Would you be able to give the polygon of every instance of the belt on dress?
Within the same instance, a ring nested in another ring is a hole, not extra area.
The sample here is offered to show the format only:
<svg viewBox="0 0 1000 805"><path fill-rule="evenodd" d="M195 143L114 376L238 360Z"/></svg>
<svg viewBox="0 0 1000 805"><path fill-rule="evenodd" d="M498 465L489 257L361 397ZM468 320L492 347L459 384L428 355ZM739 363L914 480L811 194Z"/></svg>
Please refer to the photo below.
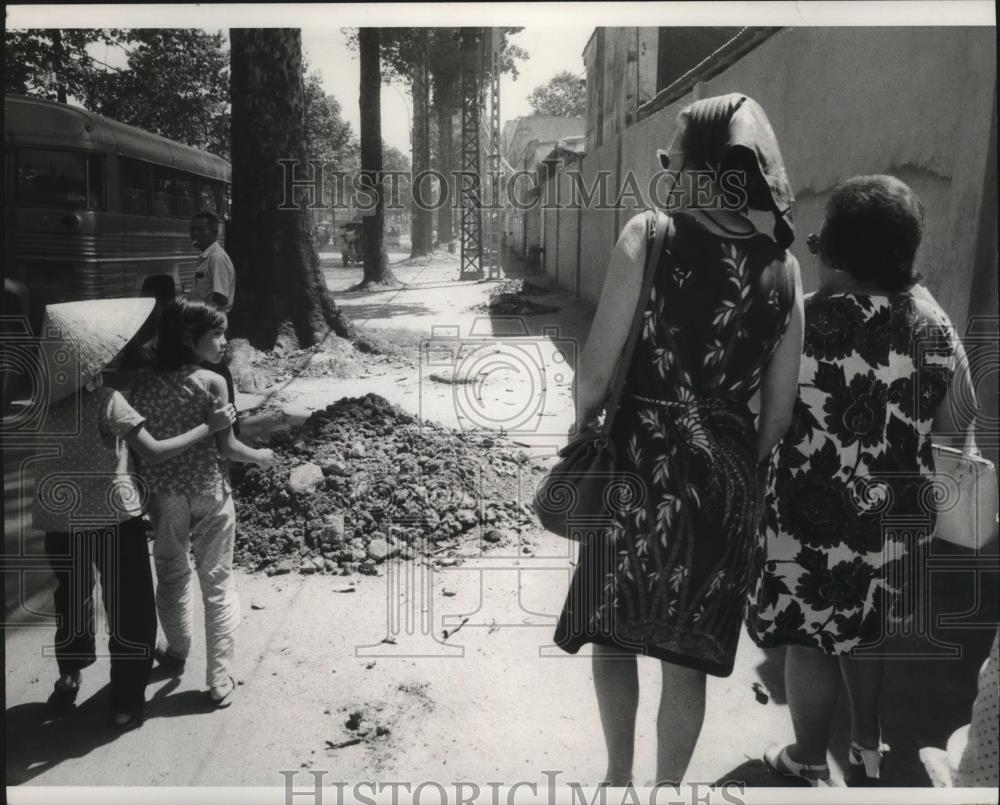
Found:
<svg viewBox="0 0 1000 805"><path fill-rule="evenodd" d="M688 401L664 400L626 392L621 397L671 410L685 410L693 408L725 408L742 407L747 405L732 398L722 397L694 397Z"/></svg>

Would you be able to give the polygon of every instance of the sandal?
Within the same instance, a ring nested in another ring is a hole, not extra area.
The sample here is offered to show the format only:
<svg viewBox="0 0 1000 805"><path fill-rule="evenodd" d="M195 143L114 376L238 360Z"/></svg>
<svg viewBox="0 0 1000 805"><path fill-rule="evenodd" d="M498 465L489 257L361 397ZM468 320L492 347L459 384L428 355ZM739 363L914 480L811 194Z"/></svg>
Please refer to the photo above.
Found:
<svg viewBox="0 0 1000 805"><path fill-rule="evenodd" d="M814 787L835 787L827 764L802 764L791 759L788 753L788 746L780 747L776 745L767 749L763 756L764 763L773 771L782 776L802 780Z"/></svg>
<svg viewBox="0 0 1000 805"><path fill-rule="evenodd" d="M54 685L53 690L47 701L50 706L61 708L68 708L74 705L79 693L81 678L80 672L77 672L71 675L71 684L62 684L64 677L60 677Z"/></svg>
<svg viewBox="0 0 1000 805"><path fill-rule="evenodd" d="M222 709L232 705L232 699L236 686L235 679L230 675L228 679L230 687L221 697L217 697L214 692L219 689L213 686L209 692L209 697L213 705L217 709Z"/></svg>
<svg viewBox="0 0 1000 805"><path fill-rule="evenodd" d="M153 657L157 661L158 665L169 671L179 675L184 671L186 659L171 654L168 647L162 647L158 645L153 649Z"/></svg>
<svg viewBox="0 0 1000 805"><path fill-rule="evenodd" d="M884 753L890 751L890 746L880 741L877 747L873 749L866 748L852 740L850 745L849 758L849 766L845 775L845 782L850 787L878 786Z"/></svg>

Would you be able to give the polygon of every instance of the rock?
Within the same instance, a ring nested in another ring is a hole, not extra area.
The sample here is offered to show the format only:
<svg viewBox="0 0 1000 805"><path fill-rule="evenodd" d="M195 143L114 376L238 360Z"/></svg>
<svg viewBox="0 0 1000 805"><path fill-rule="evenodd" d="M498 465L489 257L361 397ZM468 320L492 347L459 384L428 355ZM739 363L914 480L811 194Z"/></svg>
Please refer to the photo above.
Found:
<svg viewBox="0 0 1000 805"><path fill-rule="evenodd" d="M317 465L310 462L297 467L290 472L288 480L288 487L293 491L299 493L312 493L323 482L325 477L321 468Z"/></svg>
<svg viewBox="0 0 1000 805"><path fill-rule="evenodd" d="M250 605L251 610L261 610L265 609L265 605L259 602L253 601Z"/></svg>
<svg viewBox="0 0 1000 805"><path fill-rule="evenodd" d="M387 540L379 537L372 540L367 547L367 556L376 562L380 562L384 561L396 552L396 549L390 546Z"/></svg>
<svg viewBox="0 0 1000 805"><path fill-rule="evenodd" d="M270 576L283 575L290 573L292 569L292 561L289 559L285 559L267 569L267 575Z"/></svg>
<svg viewBox="0 0 1000 805"><path fill-rule="evenodd" d="M324 570L327 572L334 572L338 569L338 565L334 560L330 558L326 558L324 561Z"/></svg>
<svg viewBox="0 0 1000 805"><path fill-rule="evenodd" d="M498 529L492 528L487 530L483 536L484 540L491 543L500 543L504 537Z"/></svg>
<svg viewBox="0 0 1000 805"><path fill-rule="evenodd" d="M357 441L352 444L350 451L351 458L363 458L366 454L366 449L364 443L360 441Z"/></svg>
<svg viewBox="0 0 1000 805"><path fill-rule="evenodd" d="M456 514L456 519L465 530L473 527L478 524L478 517L475 511L469 508L462 508Z"/></svg>
<svg viewBox="0 0 1000 805"><path fill-rule="evenodd" d="M358 572L365 575L375 576L378 575L378 570L375 562L371 559L366 559L358 565Z"/></svg>
<svg viewBox="0 0 1000 805"><path fill-rule="evenodd" d="M299 574L305 575L314 574L317 570L316 566L310 562L307 562L299 567Z"/></svg>
<svg viewBox="0 0 1000 805"><path fill-rule="evenodd" d="M322 472L327 476L334 476L343 477L349 475L349 468L344 462L337 460L332 460L323 465Z"/></svg>

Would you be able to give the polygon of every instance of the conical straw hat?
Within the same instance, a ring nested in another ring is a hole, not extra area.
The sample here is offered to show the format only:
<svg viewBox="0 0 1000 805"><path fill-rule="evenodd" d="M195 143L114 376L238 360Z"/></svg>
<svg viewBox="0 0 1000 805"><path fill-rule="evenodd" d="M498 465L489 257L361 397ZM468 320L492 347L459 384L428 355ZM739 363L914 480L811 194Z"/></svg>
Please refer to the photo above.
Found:
<svg viewBox="0 0 1000 805"><path fill-rule="evenodd" d="M41 332L41 341L45 355L49 401L54 403L72 394L105 368L126 345L139 330L155 306L155 300L147 297L99 300L62 303L47 306Z"/></svg>

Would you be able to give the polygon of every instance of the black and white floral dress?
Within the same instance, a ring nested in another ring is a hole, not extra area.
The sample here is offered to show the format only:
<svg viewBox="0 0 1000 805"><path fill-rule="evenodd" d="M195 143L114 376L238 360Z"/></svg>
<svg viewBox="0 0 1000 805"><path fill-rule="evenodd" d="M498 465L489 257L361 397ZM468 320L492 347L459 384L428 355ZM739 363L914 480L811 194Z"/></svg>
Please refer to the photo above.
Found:
<svg viewBox="0 0 1000 805"><path fill-rule="evenodd" d="M890 623L900 624L912 615L919 596L921 558L933 530L935 517L931 422L949 387L955 367L956 347L948 318L934 302L907 293L890 295L818 294L807 297L804 349L792 426L778 448L768 488L759 544L753 556L754 583L747 619L749 634L760 647L801 644L835 655L880 640Z"/></svg>
<svg viewBox="0 0 1000 805"><path fill-rule="evenodd" d="M755 422L748 403L760 385L762 373L787 327L793 306L798 268L794 258L767 236L728 239L708 231L687 215L677 214L658 266L612 431L621 469L641 481L640 504L621 509L610 532L585 543L555 635L556 645L573 654L586 642L605 644L723 676L731 674L749 587L749 562L757 521Z"/></svg>

